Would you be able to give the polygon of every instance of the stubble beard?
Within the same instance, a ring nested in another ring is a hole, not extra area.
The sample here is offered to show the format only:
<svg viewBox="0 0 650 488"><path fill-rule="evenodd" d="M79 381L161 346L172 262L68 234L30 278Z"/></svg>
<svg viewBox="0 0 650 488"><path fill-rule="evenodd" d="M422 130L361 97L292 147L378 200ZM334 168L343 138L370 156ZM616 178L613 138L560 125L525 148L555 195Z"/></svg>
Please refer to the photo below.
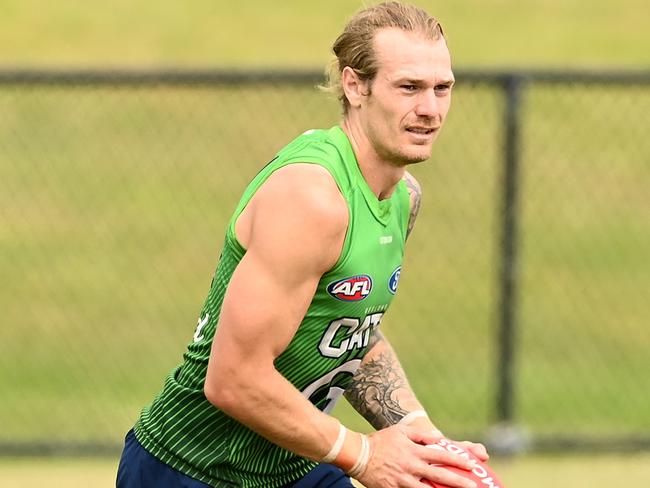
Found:
<svg viewBox="0 0 650 488"><path fill-rule="evenodd" d="M385 152L382 157L393 165L403 167L424 162L431 158L432 146L428 146L428 150L422 152L418 151L418 154L414 154L400 148L390 149L385 147Z"/></svg>
<svg viewBox="0 0 650 488"><path fill-rule="evenodd" d="M431 156L433 144L436 139L435 134L430 144L415 144L400 140L400 135L395 136L398 142L394 145L390 144L390 135L384 135L377 131L371 130L367 130L368 138L374 148L375 153L383 160L397 167L402 167L423 162L429 159ZM389 141L385 142L386 138Z"/></svg>
<svg viewBox="0 0 650 488"><path fill-rule="evenodd" d="M433 146L437 138L437 132L428 143L418 144L407 140L398 142L402 143L392 147L389 145L382 145L387 160L391 161L392 164L400 166L406 166L421 163L427 161L431 157Z"/></svg>

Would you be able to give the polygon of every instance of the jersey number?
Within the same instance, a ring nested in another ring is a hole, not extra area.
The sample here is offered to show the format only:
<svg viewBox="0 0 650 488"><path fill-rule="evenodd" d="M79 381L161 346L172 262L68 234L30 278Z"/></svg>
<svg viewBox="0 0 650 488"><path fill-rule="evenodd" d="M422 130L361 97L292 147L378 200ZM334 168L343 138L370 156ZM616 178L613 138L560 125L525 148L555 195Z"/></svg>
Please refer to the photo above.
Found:
<svg viewBox="0 0 650 488"><path fill-rule="evenodd" d="M333 408L337 401L344 391L349 379L354 375L361 363L360 358L346 362L313 382L302 391L302 394L314 405L325 413L329 413Z"/></svg>

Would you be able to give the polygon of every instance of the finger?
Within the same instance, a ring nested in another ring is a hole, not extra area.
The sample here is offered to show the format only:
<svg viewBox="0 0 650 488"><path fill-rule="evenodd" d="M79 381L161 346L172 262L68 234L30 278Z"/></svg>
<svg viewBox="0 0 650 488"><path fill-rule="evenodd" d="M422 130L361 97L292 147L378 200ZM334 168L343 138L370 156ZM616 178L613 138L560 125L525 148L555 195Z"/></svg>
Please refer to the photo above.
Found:
<svg viewBox="0 0 650 488"><path fill-rule="evenodd" d="M461 455L449 452L443 449L440 449L435 445L434 445L420 447L417 451L418 455L428 464L434 464L458 467L459 468L468 471L472 470L474 466L474 461L471 460L467 454Z"/></svg>
<svg viewBox="0 0 650 488"><path fill-rule="evenodd" d="M442 467L432 466L428 466L426 471L422 476L422 478L438 483L442 484L451 488L478 488L475 482L460 475L456 474L449 470Z"/></svg>
<svg viewBox="0 0 650 488"><path fill-rule="evenodd" d="M423 430L411 427L406 427L404 431L409 439L414 442L418 444L425 445L434 444L444 437L442 433L438 430Z"/></svg>
<svg viewBox="0 0 650 488"><path fill-rule="evenodd" d="M467 441L460 443L462 447L478 458L479 460L484 462L488 460L490 456L489 455L486 448L483 444L479 443L475 443Z"/></svg>

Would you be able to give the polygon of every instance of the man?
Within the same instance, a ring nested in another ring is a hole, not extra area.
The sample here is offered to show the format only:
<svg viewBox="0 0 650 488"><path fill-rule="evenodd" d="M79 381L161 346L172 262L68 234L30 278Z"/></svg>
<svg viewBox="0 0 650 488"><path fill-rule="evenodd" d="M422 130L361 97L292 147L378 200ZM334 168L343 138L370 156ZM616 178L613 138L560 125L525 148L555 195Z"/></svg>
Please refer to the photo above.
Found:
<svg viewBox="0 0 650 488"><path fill-rule="evenodd" d="M391 346L378 330L381 318L396 292L405 242L419 210L421 188L404 167L427 160L450 105L453 76L448 48L440 25L421 9L391 1L357 13L333 46L338 60L336 88L343 103L343 123L328 130L308 131L281 150L248 186L229 224L223 252L193 338L180 366L171 372L160 395L143 412L127 440L118 475L118 487L150 486L351 487L350 475L368 487L419 487L422 477L454 487L470 488L475 484L436 465L443 464L472 469L464 458L424 447L442 437L414 395ZM350 403L378 430L369 437L347 429L327 413L343 392ZM482 445L464 444L483 460L488 458Z"/></svg>

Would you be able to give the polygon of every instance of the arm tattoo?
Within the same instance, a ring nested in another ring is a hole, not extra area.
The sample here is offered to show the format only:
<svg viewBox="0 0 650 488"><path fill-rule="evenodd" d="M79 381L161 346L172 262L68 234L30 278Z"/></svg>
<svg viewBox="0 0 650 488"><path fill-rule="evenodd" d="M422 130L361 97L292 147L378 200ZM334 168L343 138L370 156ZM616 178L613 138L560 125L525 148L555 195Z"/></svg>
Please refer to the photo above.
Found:
<svg viewBox="0 0 650 488"><path fill-rule="evenodd" d="M372 334L370 336L368 344L368 350L371 350L376 344L382 340L384 340L384 337L382 333L378 330L374 330Z"/></svg>
<svg viewBox="0 0 650 488"><path fill-rule="evenodd" d="M415 224L415 221L419 212L421 203L421 187L415 178L406 171L404 178L410 198L410 209L409 220L407 230L407 239L410 234Z"/></svg>
<svg viewBox="0 0 650 488"><path fill-rule="evenodd" d="M389 352L382 352L378 358L368 361L359 368L345 392L345 396L349 403L374 427L378 430L397 423L408 413L394 396L394 392L408 385L407 384L400 366L393 354Z"/></svg>

